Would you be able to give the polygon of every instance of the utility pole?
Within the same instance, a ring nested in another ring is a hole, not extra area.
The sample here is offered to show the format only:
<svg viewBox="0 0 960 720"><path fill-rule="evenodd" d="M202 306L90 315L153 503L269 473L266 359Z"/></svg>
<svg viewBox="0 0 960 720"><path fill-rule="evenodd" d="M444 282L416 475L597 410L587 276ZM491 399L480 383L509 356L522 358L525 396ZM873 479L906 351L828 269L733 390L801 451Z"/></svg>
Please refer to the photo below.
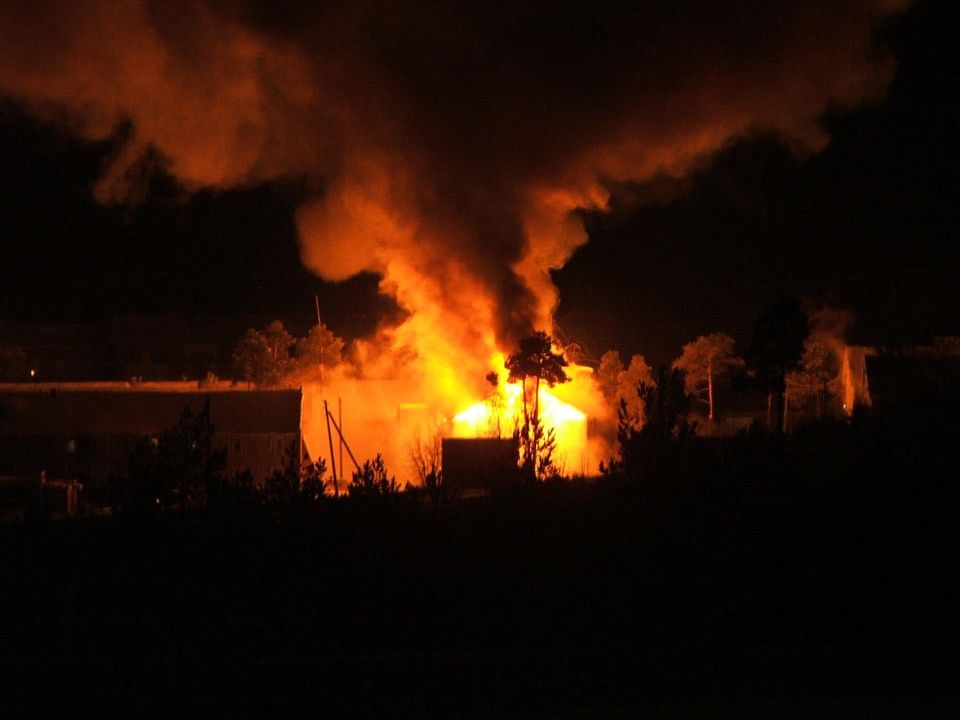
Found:
<svg viewBox="0 0 960 720"><path fill-rule="evenodd" d="M338 484L336 459L334 455L334 449L332 441L332 434L330 425L331 417L326 400L324 400L324 410L327 427L328 440L334 485L335 492L335 496L339 496L339 488Z"/></svg>

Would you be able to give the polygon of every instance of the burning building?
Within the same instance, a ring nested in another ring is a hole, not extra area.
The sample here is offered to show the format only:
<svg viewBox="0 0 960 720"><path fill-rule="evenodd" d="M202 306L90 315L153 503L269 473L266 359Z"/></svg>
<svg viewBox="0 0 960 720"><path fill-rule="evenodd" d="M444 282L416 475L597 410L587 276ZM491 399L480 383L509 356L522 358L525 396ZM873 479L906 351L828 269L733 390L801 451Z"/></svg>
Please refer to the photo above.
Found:
<svg viewBox="0 0 960 720"><path fill-rule="evenodd" d="M297 181L303 190L294 216L303 264L331 283L367 272L379 275L381 292L393 298L403 314L357 346L355 375L331 379L323 394L343 398L345 433L352 438L387 436L399 463L404 441L390 429L399 408L414 402L435 409L428 420L474 434L488 432L476 406L489 396L483 377L503 365L503 353L536 329L551 333L558 296L551 277L587 239L582 211L608 208L612 188L663 176L682 176L731 139L764 127L815 150L827 140L818 120L825 107L857 103L882 92L891 67L870 40L877 21L907 4L904 0L862 0L841 4L812 0L736 4L720 13L670 4L628 3L611 13L580 4L426 6L337 1L270 12L254 2L67 1L60 3L16 3L0 6L0 91L31 112L91 141L114 145L93 193L103 203L135 202L148 192L153 170L166 172L187 192ZM592 383L571 383L543 406L557 415L570 472L583 468L585 416L595 417ZM313 453L327 432L315 423L305 431ZM500 433L517 416L501 416Z"/></svg>
<svg viewBox="0 0 960 720"><path fill-rule="evenodd" d="M522 425L523 415L520 385L510 383L482 400L461 390L460 399L444 403L443 398L434 396L431 403L418 400L420 387L395 380L340 378L325 386L314 384L303 386L303 435L305 447L310 456L324 460L329 468L337 467L339 476L349 478L354 469L351 453L359 461L381 453L392 472L403 481L416 481L415 455L426 446L437 445L441 439L510 439ZM601 455L595 442L588 438L586 413L571 403L578 395L590 399L594 393L589 373L577 373L574 386L540 391L540 416L545 428L553 431L556 442L553 462L562 474L590 474L596 471ZM348 452L343 454L340 430L348 445ZM325 416L328 410L334 422L328 427Z"/></svg>
<svg viewBox="0 0 960 720"><path fill-rule="evenodd" d="M591 462L587 431L587 415L574 406L561 400L546 389L540 389L538 401L540 419L547 431L553 434L556 445L553 455L553 461L560 474L587 474L596 470L596 463ZM465 409L453 418L452 435L458 438L493 438L510 437L520 430L524 421L522 403L522 388L516 384L510 384L502 391Z"/></svg>

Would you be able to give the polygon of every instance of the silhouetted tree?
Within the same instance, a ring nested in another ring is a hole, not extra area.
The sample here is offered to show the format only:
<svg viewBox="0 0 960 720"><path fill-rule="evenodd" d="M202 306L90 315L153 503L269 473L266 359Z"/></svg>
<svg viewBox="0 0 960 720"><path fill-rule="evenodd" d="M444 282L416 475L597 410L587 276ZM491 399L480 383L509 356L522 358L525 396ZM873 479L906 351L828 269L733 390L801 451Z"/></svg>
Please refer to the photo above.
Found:
<svg viewBox="0 0 960 720"><path fill-rule="evenodd" d="M652 386L656 384L651 368L643 355L633 355L627 368L619 374L617 387L618 409L620 400L625 401L625 407L629 418L635 427L639 428L643 426L646 418L645 399L642 394L637 392L637 388L643 385Z"/></svg>
<svg viewBox="0 0 960 720"><path fill-rule="evenodd" d="M625 368L617 351L611 350L604 354L601 358L599 367L595 377L602 393L610 408L619 414L621 404L625 401L627 414L632 424L639 428L643 424L644 418L643 402L637 392L640 383L654 384L654 380L651 369L643 355L632 355L629 366Z"/></svg>
<svg viewBox="0 0 960 720"><path fill-rule="evenodd" d="M395 477L389 477L382 455L378 454L373 460L366 460L360 469L354 472L348 488L348 494L352 497L375 497L391 495L397 495L401 490Z"/></svg>
<svg viewBox="0 0 960 720"><path fill-rule="evenodd" d="M285 512L291 510L303 509L319 502L325 496L327 483L326 476L326 462L322 459L313 462L300 459L298 443L294 442L287 450L285 467L276 470L264 482L260 492L265 505L272 510Z"/></svg>
<svg viewBox="0 0 960 720"><path fill-rule="evenodd" d="M696 423L690 423L687 418L690 407L691 397L686 391L686 381L683 371L663 365L658 372L656 383L641 382L636 391L641 398L645 409L645 421L641 427L637 426L628 412L626 400L621 401L617 434L618 448L618 458L612 461L608 468L600 467L607 474L634 474L651 452L673 441L682 441L695 435Z"/></svg>
<svg viewBox="0 0 960 720"><path fill-rule="evenodd" d="M485 375L485 379L491 387L492 391L486 402L489 408L489 413L490 421L488 431L491 437L500 438L502 433L501 420L505 402L504 394L500 386L500 381L499 374L495 371L491 371Z"/></svg>
<svg viewBox="0 0 960 720"><path fill-rule="evenodd" d="M804 344L804 351L798 368L787 376L787 390L788 404L808 405L812 398L816 417L821 417L832 396L837 394L840 388L839 377L842 354L846 343L846 332L853 320L852 311L845 309L824 307L809 315L809 332Z"/></svg>
<svg viewBox="0 0 960 720"><path fill-rule="evenodd" d="M289 352L296 341L280 321L274 321L261 331L250 328L245 332L233 354L234 363L240 380L253 384L271 386L281 382L285 374L292 370L293 362Z"/></svg>
<svg viewBox="0 0 960 720"><path fill-rule="evenodd" d="M277 371L281 373L287 370L291 361L290 351L295 343L295 339L287 330L281 321L275 320L268 324L263 333L267 343L270 355L275 364Z"/></svg>
<svg viewBox="0 0 960 720"><path fill-rule="evenodd" d="M715 408L714 397L714 378L743 365L743 361L733 353L734 339L728 335L721 333L713 333L707 336L700 336L692 342L684 345L681 357L674 361L673 367L684 371L686 379L686 391L701 399L706 392L705 401L708 407L708 420L713 421Z"/></svg>
<svg viewBox="0 0 960 720"><path fill-rule="evenodd" d="M184 408L176 425L164 432L160 438L144 438L137 446L130 460L129 483L116 499L123 508L144 510L153 505L165 510L177 505L181 510L189 505L204 505L208 486L221 482L226 460L225 451L214 449L212 441L215 429L210 420L209 400L201 411L195 415L188 406Z"/></svg>
<svg viewBox="0 0 960 720"><path fill-rule="evenodd" d="M597 370L594 376L601 393L608 404L612 407L619 405L617 396L619 375L624 369L618 350L609 350L601 356Z"/></svg>
<svg viewBox="0 0 960 720"><path fill-rule="evenodd" d="M552 429L545 431L540 420L539 407L539 392L542 381L550 387L569 381L563 369L568 365L562 354L552 352L552 339L545 332L539 331L520 340L518 351L507 358L505 366L509 373L508 381L521 383L524 419L523 427L519 428L523 465L533 477L541 477L552 465ZM550 456L541 458L538 452L545 441L550 441ZM532 401L527 397L532 394ZM532 386L527 382L533 380Z"/></svg>
<svg viewBox="0 0 960 720"><path fill-rule="evenodd" d="M233 359L237 374L237 379L245 382L249 385L262 383L268 375L273 364L266 338L258 331L252 328L245 331L245 332L233 353Z"/></svg>
<svg viewBox="0 0 960 720"><path fill-rule="evenodd" d="M689 423L687 419L691 404L691 395L687 392L685 373L681 370L664 365L659 369L656 384L641 383L637 392L644 401L645 413L645 424L636 434L647 441L660 442L673 439L683 439L694 435L696 423Z"/></svg>
<svg viewBox="0 0 960 720"><path fill-rule="evenodd" d="M790 298L781 298L759 318L755 325L752 343L748 355L748 363L768 393L768 425L775 419L775 432L784 432L786 378L788 373L798 367L804 352L804 342L808 334L808 317L797 300Z"/></svg>
<svg viewBox="0 0 960 720"><path fill-rule="evenodd" d="M418 433L412 440L409 451L411 462L418 483L417 487L429 498L435 509L439 510L446 505L451 496L450 488L441 469L441 461L442 439L439 431L435 429L428 433L425 439Z"/></svg>
<svg viewBox="0 0 960 720"><path fill-rule="evenodd" d="M418 431L412 438L408 449L411 464L418 483L423 487L426 483L427 479L431 474L436 478L440 470L442 442L440 432L434 428L427 432L426 438Z"/></svg>
<svg viewBox="0 0 960 720"><path fill-rule="evenodd" d="M260 490L249 468L229 475L225 474L217 474L208 480L204 495L205 507L220 516L230 518L241 516L252 517L260 508L263 501Z"/></svg>
<svg viewBox="0 0 960 720"><path fill-rule="evenodd" d="M805 342L805 348L798 368L787 375L787 406L802 406L808 404L811 399L815 402L815 416L820 418L831 394L831 383L835 391L839 389L838 377L840 370L840 361L835 349L812 333Z"/></svg>
<svg viewBox="0 0 960 720"><path fill-rule="evenodd" d="M563 356L552 351L552 340L544 331L539 331L520 340L518 352L511 355L505 360L505 367L509 372L508 382L520 382L524 388L523 403L525 420L529 417L538 417L539 409L539 391L541 382L546 382L549 387L569 381L563 369L568 365ZM528 405L527 391L529 387L527 381L531 377L534 381L533 388L533 409L531 414Z"/></svg>
<svg viewBox="0 0 960 720"><path fill-rule="evenodd" d="M184 407L177 425L164 433L159 442L160 465L164 490L160 502L175 500L181 508L191 504L203 504L206 485L216 476L221 475L226 463L226 452L213 448L214 427L210 419L210 405L208 399L203 409L195 415L188 407Z"/></svg>
<svg viewBox="0 0 960 720"><path fill-rule="evenodd" d="M296 340L296 346L298 357L298 364L301 370L317 374L322 383L325 379L325 372L341 363L344 344L342 339L338 337L324 324L313 325L306 337Z"/></svg>

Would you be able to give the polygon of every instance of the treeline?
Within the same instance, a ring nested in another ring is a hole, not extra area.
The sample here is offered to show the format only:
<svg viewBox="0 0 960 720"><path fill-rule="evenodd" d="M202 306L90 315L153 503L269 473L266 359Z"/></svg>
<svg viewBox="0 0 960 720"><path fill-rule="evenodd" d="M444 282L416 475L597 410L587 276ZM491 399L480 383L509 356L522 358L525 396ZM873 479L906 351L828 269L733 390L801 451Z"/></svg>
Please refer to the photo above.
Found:
<svg viewBox="0 0 960 720"><path fill-rule="evenodd" d="M235 380L253 385L268 387L280 385L294 373L300 381L309 380L323 382L327 373L341 363L345 342L321 322L311 327L306 336L297 339L288 331L281 321L277 320L270 323L262 329L248 328L238 343L233 353Z"/></svg>
<svg viewBox="0 0 960 720"><path fill-rule="evenodd" d="M766 429L777 432L787 431L787 407L802 412L806 419L841 416L844 411L840 398L842 357L847 331L852 322L852 313L848 310L822 307L808 313L796 299L783 298L766 310L756 321L752 338L745 351L737 353L734 338L720 331L700 336L683 346L681 355L661 371L675 370L683 373L683 387L689 398L688 414L691 422L698 418L701 433L715 434L722 429L724 407L718 397L718 386L743 394L762 393L767 395ZM633 355L625 368L618 351L610 350L600 358L596 373L597 383L613 414L639 430L646 421L642 387L656 386L660 374L650 366L643 355Z"/></svg>

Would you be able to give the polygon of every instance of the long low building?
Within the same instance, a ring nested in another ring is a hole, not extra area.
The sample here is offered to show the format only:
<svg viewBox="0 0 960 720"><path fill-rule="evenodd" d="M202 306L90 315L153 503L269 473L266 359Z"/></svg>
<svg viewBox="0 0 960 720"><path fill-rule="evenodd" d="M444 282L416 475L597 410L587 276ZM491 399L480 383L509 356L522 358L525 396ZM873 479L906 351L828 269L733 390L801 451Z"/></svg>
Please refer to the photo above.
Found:
<svg viewBox="0 0 960 720"><path fill-rule="evenodd" d="M52 385L0 384L0 475L38 475L43 470L48 477L69 478L96 483L127 474L131 453L142 439L158 438L177 424L185 407L196 415L209 405L214 447L226 450L227 473L250 470L256 480L267 476L288 462L290 449L302 454L301 423L302 395L300 389L250 390L227 387L199 388L196 383L68 383Z"/></svg>

